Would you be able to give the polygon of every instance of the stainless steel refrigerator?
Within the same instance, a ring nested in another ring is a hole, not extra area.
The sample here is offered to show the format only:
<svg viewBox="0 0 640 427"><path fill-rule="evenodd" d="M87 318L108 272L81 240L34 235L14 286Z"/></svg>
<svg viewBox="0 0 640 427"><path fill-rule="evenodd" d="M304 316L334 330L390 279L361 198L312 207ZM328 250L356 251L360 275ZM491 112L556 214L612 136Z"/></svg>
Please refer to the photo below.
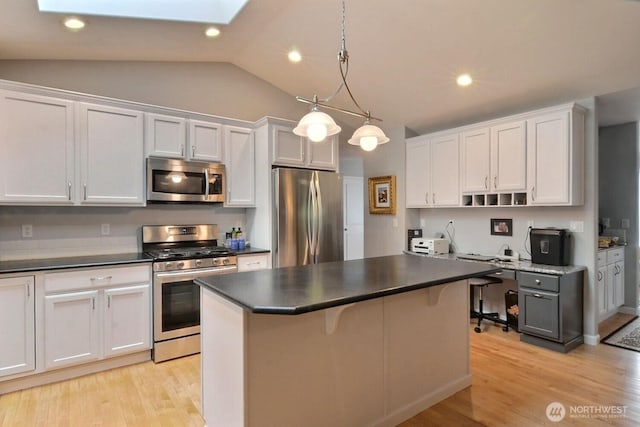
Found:
<svg viewBox="0 0 640 427"><path fill-rule="evenodd" d="M312 264L323 262L343 260L343 221L342 176L336 173L312 170L277 168L272 170L274 190L274 231L273 235L274 267L283 267Z"/></svg>

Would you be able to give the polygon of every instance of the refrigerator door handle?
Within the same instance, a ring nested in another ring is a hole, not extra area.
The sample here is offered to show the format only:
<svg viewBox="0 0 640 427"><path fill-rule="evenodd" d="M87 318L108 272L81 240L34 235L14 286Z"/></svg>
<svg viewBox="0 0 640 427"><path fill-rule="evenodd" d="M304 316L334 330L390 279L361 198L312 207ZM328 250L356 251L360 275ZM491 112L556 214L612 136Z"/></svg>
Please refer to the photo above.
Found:
<svg viewBox="0 0 640 427"><path fill-rule="evenodd" d="M314 244L315 246L314 237L314 222L315 202L314 185L313 176L309 181L309 187L307 205L307 228L306 245L308 249L309 253L310 262L313 263L314 261ZM305 255L305 259L307 258Z"/></svg>
<svg viewBox="0 0 640 427"><path fill-rule="evenodd" d="M323 215L322 197L320 184L318 172L315 172L315 176L316 196L317 200L316 205L316 232L314 252L314 256L315 258L314 263L317 263L319 259L320 243L320 236L322 235L323 223L322 221Z"/></svg>

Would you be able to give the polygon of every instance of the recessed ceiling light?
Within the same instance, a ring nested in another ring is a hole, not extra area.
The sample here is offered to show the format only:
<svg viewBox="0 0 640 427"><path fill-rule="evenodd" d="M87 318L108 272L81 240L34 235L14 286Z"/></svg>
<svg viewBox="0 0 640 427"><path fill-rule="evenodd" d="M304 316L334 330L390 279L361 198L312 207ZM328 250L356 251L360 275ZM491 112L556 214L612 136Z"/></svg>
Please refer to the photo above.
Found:
<svg viewBox="0 0 640 427"><path fill-rule="evenodd" d="M288 59L292 62L296 63L301 61L302 57L300 53L297 49L292 49L288 54Z"/></svg>
<svg viewBox="0 0 640 427"><path fill-rule="evenodd" d="M471 85L473 81L470 75L465 73L458 76L456 81L458 85L463 87Z"/></svg>
<svg viewBox="0 0 640 427"><path fill-rule="evenodd" d="M64 24L66 28L72 31L77 31L82 30L85 26L85 22L79 18L75 17L69 17L64 20Z"/></svg>
<svg viewBox="0 0 640 427"><path fill-rule="evenodd" d="M210 38L214 38L220 35L220 30L216 27L211 26L213 27L208 27L205 32L205 35Z"/></svg>

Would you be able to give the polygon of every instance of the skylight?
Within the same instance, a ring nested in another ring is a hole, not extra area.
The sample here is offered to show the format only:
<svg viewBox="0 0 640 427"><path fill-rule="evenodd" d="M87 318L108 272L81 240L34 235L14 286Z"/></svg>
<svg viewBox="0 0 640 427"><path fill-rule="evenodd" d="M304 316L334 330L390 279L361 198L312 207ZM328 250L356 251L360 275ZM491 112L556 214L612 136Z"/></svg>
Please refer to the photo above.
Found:
<svg viewBox="0 0 640 427"><path fill-rule="evenodd" d="M222 24L229 24L249 0L117 0L38 0L39 10L43 12L51 12L84 15L98 15L148 19L195 22Z"/></svg>

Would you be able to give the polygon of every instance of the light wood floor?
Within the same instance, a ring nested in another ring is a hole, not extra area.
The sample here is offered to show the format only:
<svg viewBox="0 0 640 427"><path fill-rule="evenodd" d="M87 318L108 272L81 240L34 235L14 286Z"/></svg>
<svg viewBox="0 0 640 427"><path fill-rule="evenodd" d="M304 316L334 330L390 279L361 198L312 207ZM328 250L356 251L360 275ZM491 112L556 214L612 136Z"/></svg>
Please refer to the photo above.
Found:
<svg viewBox="0 0 640 427"><path fill-rule="evenodd" d="M527 426L555 425L547 420L545 411L548 404L555 401L564 404L567 410L573 405L627 405L625 418L609 419L603 417L567 418L557 425L586 426L640 426L640 353L605 345L591 346L583 345L566 355L521 343L516 332L503 333L500 327L487 325L484 332L477 334L470 329L473 385L403 423L401 427L452 426ZM0 426L168 426L204 426L200 414L199 356L195 355L156 365L150 362L88 376L77 379L0 396ZM627 319L622 316L600 326L605 329L614 329Z"/></svg>

